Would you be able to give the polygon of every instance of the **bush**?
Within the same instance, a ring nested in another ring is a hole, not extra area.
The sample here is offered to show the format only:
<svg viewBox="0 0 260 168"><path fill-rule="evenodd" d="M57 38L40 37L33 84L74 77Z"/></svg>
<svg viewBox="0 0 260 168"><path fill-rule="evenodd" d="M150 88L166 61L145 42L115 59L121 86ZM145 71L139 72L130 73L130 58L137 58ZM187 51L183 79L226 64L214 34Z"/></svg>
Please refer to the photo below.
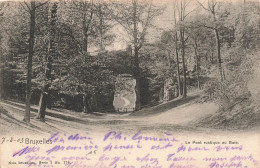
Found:
<svg viewBox="0 0 260 168"><path fill-rule="evenodd" d="M260 91L259 87L260 79L260 71L259 67L260 61L258 57L260 51L256 51L247 54L238 64L238 62L227 65L226 75L226 79L222 81L217 79L211 82L208 82L204 89L205 92L209 99L215 102L221 107L219 113L210 116L203 119L197 123L197 126L209 127L227 129L244 129L259 126L260 122L260 103L259 105L260 97L259 95Z"/></svg>
<svg viewBox="0 0 260 168"><path fill-rule="evenodd" d="M243 99L251 97L251 93L248 87L248 83L253 78L252 73L254 70L253 66L254 67L255 67L253 62L258 62L254 60L256 60L257 52L253 53L255 54L250 54L244 55L241 60L236 60L225 65L223 65L224 67L225 79L223 80L216 78L209 82L204 86L204 90L206 94L209 98L219 105L222 111L226 110L231 106Z"/></svg>

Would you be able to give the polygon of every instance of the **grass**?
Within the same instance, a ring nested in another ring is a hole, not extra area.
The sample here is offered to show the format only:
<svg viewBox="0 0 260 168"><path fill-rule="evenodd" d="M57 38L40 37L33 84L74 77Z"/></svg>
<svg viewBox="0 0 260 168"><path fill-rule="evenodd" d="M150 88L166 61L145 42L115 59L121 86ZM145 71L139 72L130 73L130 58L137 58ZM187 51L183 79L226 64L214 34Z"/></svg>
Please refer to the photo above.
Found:
<svg viewBox="0 0 260 168"><path fill-rule="evenodd" d="M223 111L219 111L219 112L212 115L204 118L199 121L199 122L194 125L200 127L205 127L218 129L239 130L243 130L250 129L254 127L259 127L260 125L260 109L259 105L252 103L252 99L245 99L245 100L232 106L232 108L228 108L227 110Z"/></svg>

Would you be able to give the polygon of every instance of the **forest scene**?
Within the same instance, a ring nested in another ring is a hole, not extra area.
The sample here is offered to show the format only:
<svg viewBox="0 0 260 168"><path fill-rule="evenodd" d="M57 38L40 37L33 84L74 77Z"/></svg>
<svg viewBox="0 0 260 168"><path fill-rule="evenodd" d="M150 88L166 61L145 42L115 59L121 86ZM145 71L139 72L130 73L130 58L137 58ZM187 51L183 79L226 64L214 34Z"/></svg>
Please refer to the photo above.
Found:
<svg viewBox="0 0 260 168"><path fill-rule="evenodd" d="M172 118L171 124L178 124L178 120L173 118L184 111L196 105L196 110L190 110L187 115L195 118L196 122L188 122L196 127L202 127L226 129L246 129L259 126L260 116L260 17L260 4L258 0L223 1L219 0L179 0L167 1L135 0L125 1L79 0L73 1L65 0L47 1L0 1L0 94L1 122L14 119L17 114L16 123L23 124L47 122L46 115L73 121L80 121L86 118L86 124L92 124L88 119L97 119L111 115L133 118L153 116L162 122L168 118ZM135 104L131 111L121 112L115 108L115 97L120 87L130 87L134 97L128 98L129 92L123 93L125 97L118 95L117 99L125 105ZM118 82L118 77L129 77L135 84L124 82ZM170 110L176 111L177 115L156 116ZM179 106L185 106L178 111ZM112 117L108 120L117 120Z"/></svg>

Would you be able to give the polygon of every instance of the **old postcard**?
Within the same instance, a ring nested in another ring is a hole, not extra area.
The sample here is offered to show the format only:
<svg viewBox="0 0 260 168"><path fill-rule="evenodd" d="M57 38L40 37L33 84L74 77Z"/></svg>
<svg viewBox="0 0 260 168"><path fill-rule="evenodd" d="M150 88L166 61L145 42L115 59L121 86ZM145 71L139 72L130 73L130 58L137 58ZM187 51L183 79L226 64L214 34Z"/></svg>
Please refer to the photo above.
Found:
<svg viewBox="0 0 260 168"><path fill-rule="evenodd" d="M57 168L260 168L260 20L260 1L255 0L55 0L22 1L18 0L10 1L1 0L0 5L0 156L0 168L52 167Z"/></svg>

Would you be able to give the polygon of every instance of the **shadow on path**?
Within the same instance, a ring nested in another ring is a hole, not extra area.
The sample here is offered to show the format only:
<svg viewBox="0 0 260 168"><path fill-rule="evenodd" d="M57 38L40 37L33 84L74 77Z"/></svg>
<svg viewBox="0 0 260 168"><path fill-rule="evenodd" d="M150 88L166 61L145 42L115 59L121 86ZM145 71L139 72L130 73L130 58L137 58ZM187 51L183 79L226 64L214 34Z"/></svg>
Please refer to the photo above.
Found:
<svg viewBox="0 0 260 168"><path fill-rule="evenodd" d="M194 96L189 96L185 99L181 98L182 99L173 100L169 102L152 107L143 109L140 110L131 114L130 116L147 116L159 114L164 112L181 105L192 102L194 100L200 97L200 95L192 95Z"/></svg>

